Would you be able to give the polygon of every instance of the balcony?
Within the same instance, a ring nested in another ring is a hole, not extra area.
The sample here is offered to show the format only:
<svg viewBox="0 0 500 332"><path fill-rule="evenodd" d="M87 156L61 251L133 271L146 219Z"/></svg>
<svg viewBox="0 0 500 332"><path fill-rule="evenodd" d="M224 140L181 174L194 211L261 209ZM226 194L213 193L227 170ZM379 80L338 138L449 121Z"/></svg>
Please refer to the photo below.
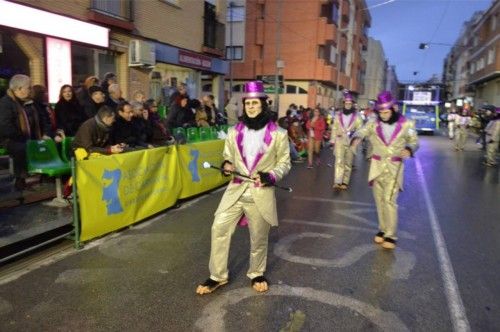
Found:
<svg viewBox="0 0 500 332"><path fill-rule="evenodd" d="M132 12L133 14L132 1L130 0L118 0L114 1L102 0L91 0L90 7L87 16L89 20L124 29L130 31L134 29L133 19Z"/></svg>
<svg viewBox="0 0 500 332"><path fill-rule="evenodd" d="M215 6L205 1L204 15L203 19L204 25L204 29L203 52L212 54L220 57L224 57L225 43L225 25L217 20L217 14L216 16Z"/></svg>

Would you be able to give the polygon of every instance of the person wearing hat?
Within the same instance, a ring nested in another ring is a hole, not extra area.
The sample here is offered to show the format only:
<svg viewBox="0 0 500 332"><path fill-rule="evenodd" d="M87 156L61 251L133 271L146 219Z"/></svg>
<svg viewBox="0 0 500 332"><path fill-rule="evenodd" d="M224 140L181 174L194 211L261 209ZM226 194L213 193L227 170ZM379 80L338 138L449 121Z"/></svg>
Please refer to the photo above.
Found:
<svg viewBox="0 0 500 332"><path fill-rule="evenodd" d="M243 103L244 109L241 122L229 129L223 152L224 161L221 168L224 175L229 176L233 171L251 177L254 181L235 176L228 186L215 213L215 218L212 226L211 249L209 265L210 277L196 288L196 293L202 295L210 293L228 282L228 260L231 237L234 232L236 226L243 215L247 218L250 237L250 260L247 275L251 280L251 285L257 292L264 292L268 290L268 280L264 277L267 261L268 237L270 226L278 226L277 208L273 184L283 178L291 169L290 156L287 132L272 121L272 113L267 104L262 81L251 81L244 85Z"/></svg>
<svg viewBox="0 0 500 332"><path fill-rule="evenodd" d="M496 108L494 113L491 119L485 129L486 155L486 159L484 163L486 166L493 167L497 166L497 154L500 141L500 108Z"/></svg>
<svg viewBox="0 0 500 332"><path fill-rule="evenodd" d="M374 241L386 249L394 249L396 245L398 219L397 202L398 194L403 185L403 160L413 156L418 147L418 138L413 121L407 119L394 109L395 101L389 91L383 91L378 95L376 104L377 120L367 123L353 134L352 148L354 149L364 137L369 140L373 148L368 179L372 187L377 209L379 228L379 232L374 236Z"/></svg>
<svg viewBox="0 0 500 332"><path fill-rule="evenodd" d="M353 133L363 125L363 120L353 106L354 100L350 93L346 93L344 96L344 106L342 110L336 114L336 117L333 124L330 142L333 146L335 159L334 178L334 183L333 188L336 190L346 190L349 184L352 168L353 158L354 154L349 145Z"/></svg>
<svg viewBox="0 0 500 332"><path fill-rule="evenodd" d="M455 151L463 151L468 137L468 129L470 126L472 120L468 110L464 107L465 108L459 108L457 113L455 117L456 130L455 137Z"/></svg>
<svg viewBox="0 0 500 332"><path fill-rule="evenodd" d="M89 92L90 100L84 107L84 111L88 119L93 118L97 113L100 108L105 105L105 95L101 87L96 85L89 87L88 92Z"/></svg>

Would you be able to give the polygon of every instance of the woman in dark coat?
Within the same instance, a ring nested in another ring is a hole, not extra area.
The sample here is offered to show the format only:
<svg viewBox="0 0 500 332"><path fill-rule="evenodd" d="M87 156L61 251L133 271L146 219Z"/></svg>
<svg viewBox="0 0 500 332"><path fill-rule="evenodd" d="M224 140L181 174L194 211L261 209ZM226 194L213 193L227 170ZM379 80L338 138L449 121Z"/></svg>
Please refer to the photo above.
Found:
<svg viewBox="0 0 500 332"><path fill-rule="evenodd" d="M75 136L76 133L81 125L86 119L84 112L76 97L75 92L72 86L66 84L61 87L60 91L59 100L56 104L55 109L57 128L63 130L66 136Z"/></svg>

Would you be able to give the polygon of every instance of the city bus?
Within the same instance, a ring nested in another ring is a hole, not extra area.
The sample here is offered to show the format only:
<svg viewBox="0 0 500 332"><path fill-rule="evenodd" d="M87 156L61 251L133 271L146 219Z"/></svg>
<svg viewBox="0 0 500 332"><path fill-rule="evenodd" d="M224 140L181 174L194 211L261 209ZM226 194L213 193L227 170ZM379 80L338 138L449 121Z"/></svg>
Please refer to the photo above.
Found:
<svg viewBox="0 0 500 332"><path fill-rule="evenodd" d="M404 101L402 107L402 113L409 119L414 120L417 132L425 132L433 134L439 127L439 121L440 107L439 102L437 102L426 104L417 104L410 102Z"/></svg>
<svg viewBox="0 0 500 332"><path fill-rule="evenodd" d="M437 85L423 85L417 86L409 85L405 90L405 97L402 103L402 113L409 119L414 119L417 132L422 133L428 133L432 134L439 129L440 117L440 113L442 102L440 99L441 86Z"/></svg>

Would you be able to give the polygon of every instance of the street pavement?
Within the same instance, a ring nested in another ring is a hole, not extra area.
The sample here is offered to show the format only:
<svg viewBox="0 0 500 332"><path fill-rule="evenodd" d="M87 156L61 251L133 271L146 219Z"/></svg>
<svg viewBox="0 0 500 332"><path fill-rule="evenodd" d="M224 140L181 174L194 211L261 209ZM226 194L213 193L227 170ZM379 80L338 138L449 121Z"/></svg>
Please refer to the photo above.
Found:
<svg viewBox="0 0 500 332"><path fill-rule="evenodd" d="M422 146L414 158L406 162L404 193L400 194L399 241L395 251L385 250L371 241L378 228L372 190L367 186L368 163L360 152L356 159L350 189L344 192L332 192L332 154L328 148L322 152L322 165L308 170L305 164L296 164L281 184L293 186L293 193L277 190L280 227L271 229L267 271L271 289L262 295L253 291L246 276L249 252L248 229L238 227L233 237L229 260L230 282L212 294L201 296L195 294L196 285L208 277L211 222L223 191L217 190L124 231L89 243L82 251L70 250L21 272L4 277L0 282L0 331L259 331L468 331L500 331L500 204L499 168L487 168L481 164L482 153L471 137L464 152L456 152L447 138L437 135L420 137Z"/></svg>

